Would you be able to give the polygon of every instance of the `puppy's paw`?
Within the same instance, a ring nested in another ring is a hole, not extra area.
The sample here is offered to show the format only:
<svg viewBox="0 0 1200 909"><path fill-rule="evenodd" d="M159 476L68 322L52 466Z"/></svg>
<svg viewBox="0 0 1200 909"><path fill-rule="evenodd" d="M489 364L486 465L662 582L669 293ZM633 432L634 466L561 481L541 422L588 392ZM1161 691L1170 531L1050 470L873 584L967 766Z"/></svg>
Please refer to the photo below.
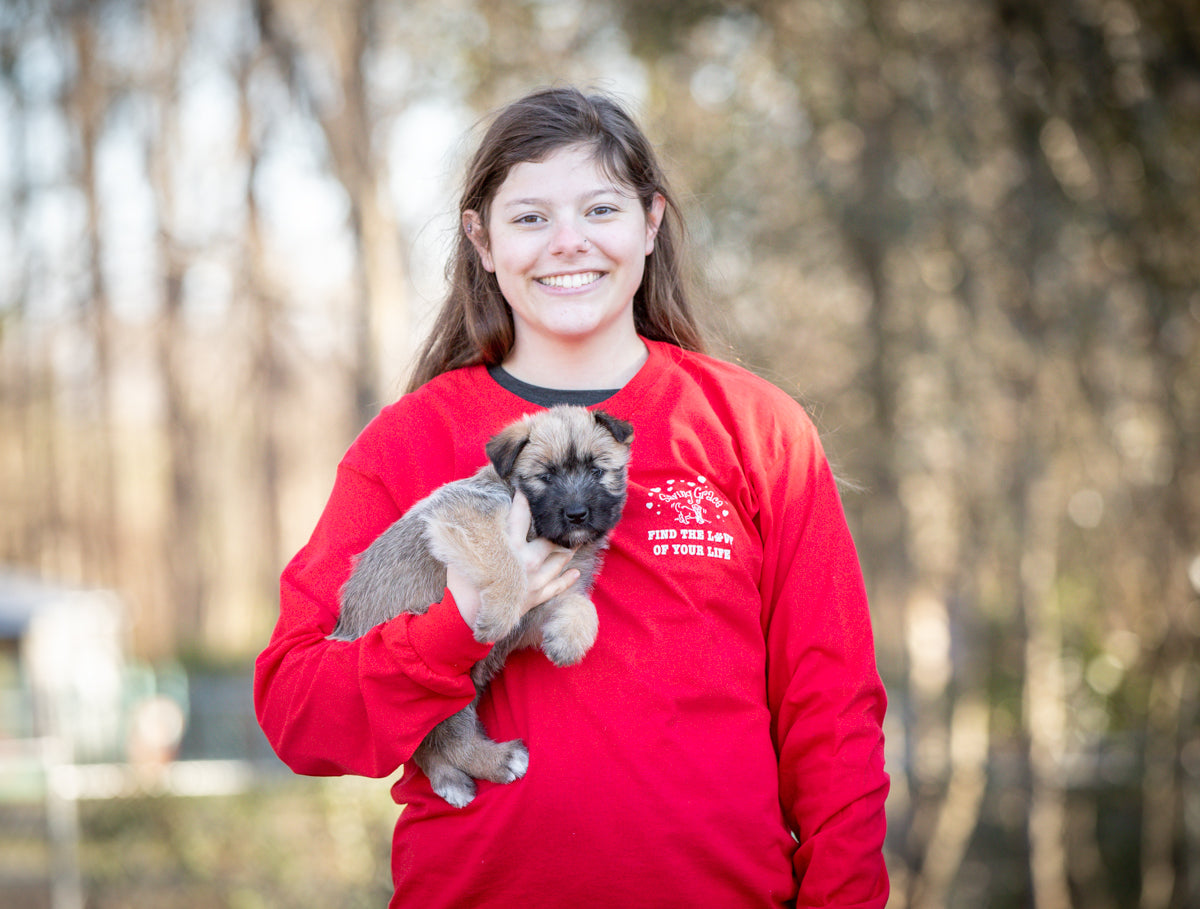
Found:
<svg viewBox="0 0 1200 909"><path fill-rule="evenodd" d="M529 768L529 753L525 745L519 739L506 744L510 746L510 753L505 766L511 777L504 782L512 782L523 777Z"/></svg>
<svg viewBox="0 0 1200 909"><path fill-rule="evenodd" d="M493 643L502 639L514 631L521 619L520 605L524 602L525 592L524 587L514 589L509 585L495 584L480 591L480 607L473 625L474 637L481 643Z"/></svg>
<svg viewBox="0 0 1200 909"><path fill-rule="evenodd" d="M594 606L587 597L575 596L562 601L543 626L543 637L541 648L546 655L556 666L565 667L579 663L591 648L596 639L598 631L598 617Z"/></svg>
<svg viewBox="0 0 1200 909"><path fill-rule="evenodd" d="M439 769L430 780L433 791L453 807L463 808L475 798L476 792L476 786L472 778L462 771L449 767Z"/></svg>
<svg viewBox="0 0 1200 909"><path fill-rule="evenodd" d="M527 748L520 739L499 743L489 741L480 744L475 751L472 762L464 767L477 778L501 784L508 784L524 776L529 766L529 756Z"/></svg>
<svg viewBox="0 0 1200 909"><path fill-rule="evenodd" d="M584 642L576 640L552 638L548 637L543 640L542 649L545 654L557 667L562 668L579 664L590 649L592 641Z"/></svg>
<svg viewBox="0 0 1200 909"><path fill-rule="evenodd" d="M481 644L493 644L508 636L516 628L517 622L509 620L505 617L487 613L482 608L473 625L474 637Z"/></svg>

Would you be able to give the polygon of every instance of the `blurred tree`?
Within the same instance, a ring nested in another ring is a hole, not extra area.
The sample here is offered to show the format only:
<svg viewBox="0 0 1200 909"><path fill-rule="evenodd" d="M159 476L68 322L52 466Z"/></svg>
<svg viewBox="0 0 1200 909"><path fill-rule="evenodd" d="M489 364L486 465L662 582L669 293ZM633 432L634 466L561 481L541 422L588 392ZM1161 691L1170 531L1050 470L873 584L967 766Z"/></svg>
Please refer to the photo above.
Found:
<svg viewBox="0 0 1200 909"><path fill-rule="evenodd" d="M279 59L290 87L315 119L323 135L333 171L346 193L350 208L350 225L357 247L353 317L354 353L352 360L355 429L361 428L382 405L388 367L382 344L384 326L403 338L409 331L397 226L384 198L388 167L376 140L379 111L372 103L367 76L377 13L374 0L355 0L350 4L277 3L273 0L254 0L255 17L262 42ZM322 36L321 44L302 47L286 20L289 13L310 20L305 24ZM321 77L309 74L313 70L328 75L334 83L331 91L321 91L312 81Z"/></svg>
<svg viewBox="0 0 1200 909"><path fill-rule="evenodd" d="M84 3L68 4L64 10L76 69L69 91L69 119L79 132L74 147L78 171L76 178L86 204L85 252L87 276L80 314L87 328L92 364L91 391L95 403L89 410L85 468L90 478L88 499L83 503L91 513L87 532L83 535L88 576L103 584L114 584L118 547L116 537L121 523L117 508L113 399L113 321L102 252L103 242L97 164L98 144L108 106L108 74L102 70L95 50L96 34Z"/></svg>
<svg viewBox="0 0 1200 909"><path fill-rule="evenodd" d="M179 101L189 35L194 26L190 9L183 0L168 0L149 7L152 26L152 53L147 90L157 120L143 135L148 176L154 195L156 253L160 290L155 349L164 410L162 426L165 431L168 493L165 499L164 527L169 529L162 537L169 619L163 622L159 646L169 650L203 639L208 590L214 574L205 532L210 528L204 506L212 480L204 468L205 430L189 379L193 346L185 311L185 281L191 256L178 190L176 164L182 143Z"/></svg>
<svg viewBox="0 0 1200 909"><path fill-rule="evenodd" d="M262 65L267 52L263 43L249 41L236 62L238 108L237 155L246 161L243 202L245 215L238 286L252 313L248 340L250 365L249 390L251 398L247 450L256 456L243 501L254 503L253 526L259 557L250 570L256 601L272 601L278 582L278 566L283 563L282 496L284 440L278 414L285 403L290 381L280 338L286 308L270 278L262 218L256 187L264 155L261 145L264 131L254 108L251 87L256 69Z"/></svg>

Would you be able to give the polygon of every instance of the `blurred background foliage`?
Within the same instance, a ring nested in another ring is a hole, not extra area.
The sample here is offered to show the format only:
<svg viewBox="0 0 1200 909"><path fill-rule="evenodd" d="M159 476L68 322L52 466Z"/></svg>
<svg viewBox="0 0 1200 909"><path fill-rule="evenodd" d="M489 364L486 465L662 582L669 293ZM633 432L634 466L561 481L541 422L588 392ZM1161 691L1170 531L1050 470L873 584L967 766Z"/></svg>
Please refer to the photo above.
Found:
<svg viewBox="0 0 1200 909"><path fill-rule="evenodd" d="M114 589L131 605L130 649L146 661L180 657L247 667L274 624L277 572L316 522L340 454L366 419L395 396L441 291L458 172L483 114L531 87L568 81L617 93L638 112L682 191L696 248L693 266L723 356L738 359L795 395L814 414L839 472L872 599L881 671L888 686L892 906L1182 907L1200 904L1200 7L1192 0L530 0L496 3L479 0L2 0L0 33L0 561L60 580ZM229 857L213 849L197 862L219 870ZM265 904L300 906L278 891Z"/></svg>

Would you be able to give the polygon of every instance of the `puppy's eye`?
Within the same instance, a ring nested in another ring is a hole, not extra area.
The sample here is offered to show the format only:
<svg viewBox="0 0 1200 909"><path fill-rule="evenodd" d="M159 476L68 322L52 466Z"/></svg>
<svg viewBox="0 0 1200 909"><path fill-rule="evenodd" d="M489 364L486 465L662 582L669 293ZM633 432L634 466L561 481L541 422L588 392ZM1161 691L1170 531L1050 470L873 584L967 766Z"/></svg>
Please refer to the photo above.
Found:
<svg viewBox="0 0 1200 909"><path fill-rule="evenodd" d="M591 467L590 472L591 476L596 479L600 479L604 477L605 472L604 468L600 467Z"/></svg>

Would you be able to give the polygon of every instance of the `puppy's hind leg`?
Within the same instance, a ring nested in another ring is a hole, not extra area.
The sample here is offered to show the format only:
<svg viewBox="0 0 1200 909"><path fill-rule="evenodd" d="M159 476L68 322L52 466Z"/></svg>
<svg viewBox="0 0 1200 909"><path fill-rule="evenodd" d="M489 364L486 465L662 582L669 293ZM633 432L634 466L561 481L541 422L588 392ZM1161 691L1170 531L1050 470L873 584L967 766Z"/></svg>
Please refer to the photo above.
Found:
<svg viewBox="0 0 1200 909"><path fill-rule="evenodd" d="M511 783L525 775L529 765L529 753L521 739L498 743L485 736L479 736L470 745L470 756L464 763L473 777L503 784Z"/></svg>
<svg viewBox="0 0 1200 909"><path fill-rule="evenodd" d="M427 736L414 755L414 760L427 776L435 793L455 807L464 807L476 797L475 779L483 779L502 784L513 782L525 775L529 762L528 752L520 739L498 744L487 736L472 705L442 722Z"/></svg>
<svg viewBox="0 0 1200 909"><path fill-rule="evenodd" d="M520 739L499 743L493 741L486 732L473 705L456 714L454 728L455 740L451 746L453 763L460 769L475 778L503 784L510 783L524 776L529 764L528 750Z"/></svg>
<svg viewBox="0 0 1200 909"><path fill-rule="evenodd" d="M477 788L473 779L467 774L444 761L436 761L429 769L424 768L434 792L455 808L462 808L475 799Z"/></svg>

